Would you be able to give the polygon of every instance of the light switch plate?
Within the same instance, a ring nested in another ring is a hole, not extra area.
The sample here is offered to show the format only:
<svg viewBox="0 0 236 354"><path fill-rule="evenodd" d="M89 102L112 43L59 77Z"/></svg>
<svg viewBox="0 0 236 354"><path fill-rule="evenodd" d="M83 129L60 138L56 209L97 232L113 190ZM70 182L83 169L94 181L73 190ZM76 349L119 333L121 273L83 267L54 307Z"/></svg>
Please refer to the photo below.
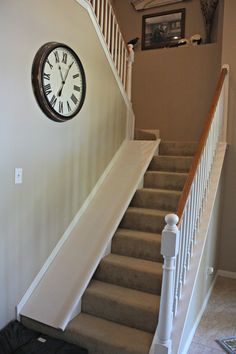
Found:
<svg viewBox="0 0 236 354"><path fill-rule="evenodd" d="M22 183L23 169L21 168L15 168L15 184L20 184Z"/></svg>

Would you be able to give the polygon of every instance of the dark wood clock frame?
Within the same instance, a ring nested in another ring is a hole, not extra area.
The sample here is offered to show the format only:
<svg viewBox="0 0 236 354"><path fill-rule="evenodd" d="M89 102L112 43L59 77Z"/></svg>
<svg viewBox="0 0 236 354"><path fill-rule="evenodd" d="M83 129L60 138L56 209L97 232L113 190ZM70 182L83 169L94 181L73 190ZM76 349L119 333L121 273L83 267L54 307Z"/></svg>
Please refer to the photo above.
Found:
<svg viewBox="0 0 236 354"><path fill-rule="evenodd" d="M32 67L32 85L35 97L40 107L47 117L57 122L64 122L70 120L78 114L82 107L85 99L86 91L86 79L84 70L81 62L77 54L68 46L64 44L56 42L50 42L43 45L38 51L35 56ZM64 48L72 54L75 59L77 64L79 67L82 78L82 94L79 105L70 115L65 116L59 113L51 107L43 89L43 70L46 60L50 53L58 47Z"/></svg>

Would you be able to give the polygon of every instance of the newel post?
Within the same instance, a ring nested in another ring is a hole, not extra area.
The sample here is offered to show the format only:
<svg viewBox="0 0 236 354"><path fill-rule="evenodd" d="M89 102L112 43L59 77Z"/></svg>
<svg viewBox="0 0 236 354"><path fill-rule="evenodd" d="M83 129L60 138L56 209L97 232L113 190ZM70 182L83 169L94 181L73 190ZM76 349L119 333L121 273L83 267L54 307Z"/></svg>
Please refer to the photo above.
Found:
<svg viewBox="0 0 236 354"><path fill-rule="evenodd" d="M162 286L160 307L158 324L157 331L157 340L155 346L155 354L170 354L171 350L172 342L171 337L173 317L173 305L174 293L175 269L176 257L178 253L179 245L179 231L176 225L179 219L177 215L173 214L169 214L164 218L167 224L164 229L162 233L161 253L164 258Z"/></svg>
<svg viewBox="0 0 236 354"><path fill-rule="evenodd" d="M126 89L129 100L131 101L131 97L132 81L132 68L134 60L134 53L133 46L132 44L128 44L128 55L127 62L128 60L127 71L127 80Z"/></svg>

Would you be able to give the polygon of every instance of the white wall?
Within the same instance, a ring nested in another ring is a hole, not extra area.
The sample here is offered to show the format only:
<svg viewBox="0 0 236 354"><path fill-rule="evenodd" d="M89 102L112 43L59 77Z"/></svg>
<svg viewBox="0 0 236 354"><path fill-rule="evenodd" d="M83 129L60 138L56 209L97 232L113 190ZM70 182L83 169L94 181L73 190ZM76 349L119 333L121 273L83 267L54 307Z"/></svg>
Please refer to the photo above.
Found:
<svg viewBox="0 0 236 354"><path fill-rule="evenodd" d="M1 197L0 211L0 328L13 318L16 305L82 204L125 137L126 111L124 102L87 14L74 0L43 0L39 1L25 0L2 0L0 7L0 41L1 45L0 86L0 172ZM31 70L33 58L40 46L49 41L58 41L71 46L78 54L84 66L87 80L87 93L84 105L77 117L67 123L56 123L50 120L42 113L35 100L31 85ZM23 185L14 185L14 167L23 167Z"/></svg>

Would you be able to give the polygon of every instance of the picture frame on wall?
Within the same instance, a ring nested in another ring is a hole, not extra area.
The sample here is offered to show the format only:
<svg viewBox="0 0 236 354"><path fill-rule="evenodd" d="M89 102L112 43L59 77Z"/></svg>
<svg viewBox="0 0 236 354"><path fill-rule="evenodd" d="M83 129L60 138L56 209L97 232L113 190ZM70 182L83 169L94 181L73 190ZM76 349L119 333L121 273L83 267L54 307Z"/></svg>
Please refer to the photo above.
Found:
<svg viewBox="0 0 236 354"><path fill-rule="evenodd" d="M142 50L169 47L177 46L178 41L185 36L185 9L179 9L177 10L173 10L171 11L145 15L142 18Z"/></svg>
<svg viewBox="0 0 236 354"><path fill-rule="evenodd" d="M150 9L150 8L163 6L185 1L186 0L131 0L131 3L135 9L136 10L138 11L143 10Z"/></svg>

